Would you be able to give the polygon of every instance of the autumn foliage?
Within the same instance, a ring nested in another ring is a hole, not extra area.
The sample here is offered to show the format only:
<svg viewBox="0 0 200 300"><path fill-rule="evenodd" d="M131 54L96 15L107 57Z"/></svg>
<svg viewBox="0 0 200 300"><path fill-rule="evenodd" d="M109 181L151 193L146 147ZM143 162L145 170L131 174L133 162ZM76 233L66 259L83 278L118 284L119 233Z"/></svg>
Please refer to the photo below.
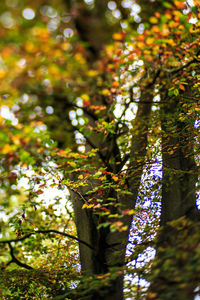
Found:
<svg viewBox="0 0 200 300"><path fill-rule="evenodd" d="M4 299L100 299L108 300L135 299L193 299L199 292L200 255L199 250L199 212L198 208L199 186L199 106L200 74L199 70L200 52L200 13L198 1L136 1L76 1L6 0L2 2L0 36L0 187L1 191L0 202L0 296Z"/></svg>

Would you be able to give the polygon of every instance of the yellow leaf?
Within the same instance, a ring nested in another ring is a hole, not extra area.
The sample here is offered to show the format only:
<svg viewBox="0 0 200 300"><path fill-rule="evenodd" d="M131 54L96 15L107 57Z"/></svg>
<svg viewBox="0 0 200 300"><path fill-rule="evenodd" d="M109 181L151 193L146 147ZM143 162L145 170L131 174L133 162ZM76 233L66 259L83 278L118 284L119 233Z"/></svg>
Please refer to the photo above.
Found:
<svg viewBox="0 0 200 300"><path fill-rule="evenodd" d="M59 70L57 66L55 65L50 65L49 70L48 70L50 75L54 75L52 76L59 74Z"/></svg>
<svg viewBox="0 0 200 300"><path fill-rule="evenodd" d="M29 42L26 42L24 46L26 51L32 53L37 51L37 49L34 43L27 41Z"/></svg>
<svg viewBox="0 0 200 300"><path fill-rule="evenodd" d="M4 154L9 154L7 153L11 152L11 146L8 144L6 144L3 149L2 152Z"/></svg>
<svg viewBox="0 0 200 300"><path fill-rule="evenodd" d="M172 14L170 13L165 13L165 17L168 19L172 19Z"/></svg>
<svg viewBox="0 0 200 300"><path fill-rule="evenodd" d="M121 231L126 231L128 228L128 226L122 226L121 229Z"/></svg>
<svg viewBox="0 0 200 300"><path fill-rule="evenodd" d="M20 145L20 138L16 136L13 136L12 138L12 142L13 141L15 145Z"/></svg>
<svg viewBox="0 0 200 300"><path fill-rule="evenodd" d="M102 121L102 125L105 126L108 124L106 121Z"/></svg>
<svg viewBox="0 0 200 300"><path fill-rule="evenodd" d="M78 179L83 179L83 175L82 174L78 176Z"/></svg>
<svg viewBox="0 0 200 300"><path fill-rule="evenodd" d="M63 55L61 51L59 50L61 49L56 49L54 52L54 56L57 57L61 57Z"/></svg>
<svg viewBox="0 0 200 300"><path fill-rule="evenodd" d="M75 60L79 62L80 63L85 63L85 60L82 54L80 53L76 53L74 56Z"/></svg>
<svg viewBox="0 0 200 300"><path fill-rule="evenodd" d="M145 47L145 44L142 42L138 42L137 45L140 49L141 47L141 49Z"/></svg>
<svg viewBox="0 0 200 300"><path fill-rule="evenodd" d="M156 24L158 23L158 19L156 17L152 16L153 17L150 17L149 21L151 22L149 23Z"/></svg>
<svg viewBox="0 0 200 300"><path fill-rule="evenodd" d="M89 204L85 203L84 205L83 203L82 209L87 208L88 209L94 207L94 204Z"/></svg>
<svg viewBox="0 0 200 300"><path fill-rule="evenodd" d="M147 45L151 45L154 41L154 38L148 37L146 41Z"/></svg>
<svg viewBox="0 0 200 300"><path fill-rule="evenodd" d="M87 208L89 206L86 204L87 203L83 204L82 209Z"/></svg>
<svg viewBox="0 0 200 300"><path fill-rule="evenodd" d="M72 161L68 161L68 164L73 167L77 166L76 165L76 163Z"/></svg>
<svg viewBox="0 0 200 300"><path fill-rule="evenodd" d="M2 68L0 68L0 79L4 77L5 77L6 73L6 71Z"/></svg>
<svg viewBox="0 0 200 300"><path fill-rule="evenodd" d="M94 207L94 204L89 204L87 207L88 209Z"/></svg>
<svg viewBox="0 0 200 300"><path fill-rule="evenodd" d="M90 98L89 97L87 94L82 94L81 97L83 101L89 101Z"/></svg>
<svg viewBox="0 0 200 300"><path fill-rule="evenodd" d="M109 95L110 93L111 92L107 89L103 89L102 91L102 95Z"/></svg>
<svg viewBox="0 0 200 300"><path fill-rule="evenodd" d="M90 70L87 72L88 76L93 77L97 76L97 74L98 74L96 70Z"/></svg>
<svg viewBox="0 0 200 300"><path fill-rule="evenodd" d="M70 47L69 43L65 43L67 42L61 44L61 48L66 51L66 49L67 51Z"/></svg>
<svg viewBox="0 0 200 300"><path fill-rule="evenodd" d="M176 44L174 40L173 39L169 39L165 42L172 46L175 46Z"/></svg>

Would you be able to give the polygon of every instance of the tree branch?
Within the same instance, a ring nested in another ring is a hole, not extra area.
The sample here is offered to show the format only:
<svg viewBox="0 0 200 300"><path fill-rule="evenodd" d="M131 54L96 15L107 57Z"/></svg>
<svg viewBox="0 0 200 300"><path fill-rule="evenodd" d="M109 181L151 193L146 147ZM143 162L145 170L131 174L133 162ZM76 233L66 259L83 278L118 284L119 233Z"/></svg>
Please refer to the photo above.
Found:
<svg viewBox="0 0 200 300"><path fill-rule="evenodd" d="M95 248L86 242L72 235L68 234L64 232L61 232L57 230L49 229L51 230L38 230L28 234L18 239L14 239L8 240L0 241L0 244L8 244L8 245L12 242L16 242L14 243L20 242L26 239L35 234L44 234L53 233L65 236L66 237L73 239L85 245L89 248L93 250L95 250Z"/></svg>
<svg viewBox="0 0 200 300"><path fill-rule="evenodd" d="M11 263L15 263L21 267L22 267L29 270L34 268L32 268L32 267L26 264L19 261L14 254L14 250L11 244L11 242L7 241L7 243L10 249L10 254L12 259L10 259L12 260L8 262L6 266L10 265Z"/></svg>
<svg viewBox="0 0 200 300"><path fill-rule="evenodd" d="M163 69L165 72L173 74L177 73L185 68L186 68L191 65L191 64L196 62L200 62L200 59L199 61L198 57L200 54L200 50L199 50L193 59L186 63L186 64L181 66L181 67L174 69L169 70L167 69Z"/></svg>

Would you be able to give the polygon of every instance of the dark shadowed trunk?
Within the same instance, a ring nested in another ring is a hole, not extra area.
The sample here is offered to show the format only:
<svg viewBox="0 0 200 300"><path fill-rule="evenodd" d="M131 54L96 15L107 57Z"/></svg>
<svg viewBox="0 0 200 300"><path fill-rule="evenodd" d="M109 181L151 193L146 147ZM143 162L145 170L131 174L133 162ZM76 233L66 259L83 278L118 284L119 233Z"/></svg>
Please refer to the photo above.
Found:
<svg viewBox="0 0 200 300"><path fill-rule="evenodd" d="M194 129L194 120L180 121L179 116L181 112L188 113L180 106L184 103L177 103L178 99L168 99L168 102L163 109L162 120L162 145L163 167L163 176L162 199L161 225L164 225L168 222L184 216L189 219L194 220L199 218L199 214L196 207L196 200L195 185L197 181L197 167L194 158L194 137L193 133Z"/></svg>
<svg viewBox="0 0 200 300"><path fill-rule="evenodd" d="M152 282L148 299L152 299L150 295L153 295L153 299L176 299L187 300L194 299L194 291L197 285L196 273L190 274L190 263L187 255L193 255L192 253L197 246L198 241L191 244L190 237L194 233L187 222L192 222L197 228L200 218L196 203L197 198L196 191L196 184L198 180L198 170L194 156L194 125L195 119L191 117L183 118L189 112L189 105L184 105L185 102L184 97L166 97L163 101L164 103L161 108L162 140L162 155L163 169L161 211L161 228L159 232L157 247L157 258L155 266L156 274ZM181 251L186 251L187 254L180 256Z"/></svg>

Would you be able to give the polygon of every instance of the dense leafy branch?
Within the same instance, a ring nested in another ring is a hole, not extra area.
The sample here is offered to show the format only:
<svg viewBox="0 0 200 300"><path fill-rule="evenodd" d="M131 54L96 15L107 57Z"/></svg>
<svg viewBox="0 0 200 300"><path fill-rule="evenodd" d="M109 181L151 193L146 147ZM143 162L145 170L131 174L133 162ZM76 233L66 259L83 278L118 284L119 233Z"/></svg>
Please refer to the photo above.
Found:
<svg viewBox="0 0 200 300"><path fill-rule="evenodd" d="M163 69L164 71L168 73L175 74L190 66L191 64L200 62L200 59L198 57L200 54L200 49L196 54L194 58L181 66L181 67L169 70L165 69Z"/></svg>

